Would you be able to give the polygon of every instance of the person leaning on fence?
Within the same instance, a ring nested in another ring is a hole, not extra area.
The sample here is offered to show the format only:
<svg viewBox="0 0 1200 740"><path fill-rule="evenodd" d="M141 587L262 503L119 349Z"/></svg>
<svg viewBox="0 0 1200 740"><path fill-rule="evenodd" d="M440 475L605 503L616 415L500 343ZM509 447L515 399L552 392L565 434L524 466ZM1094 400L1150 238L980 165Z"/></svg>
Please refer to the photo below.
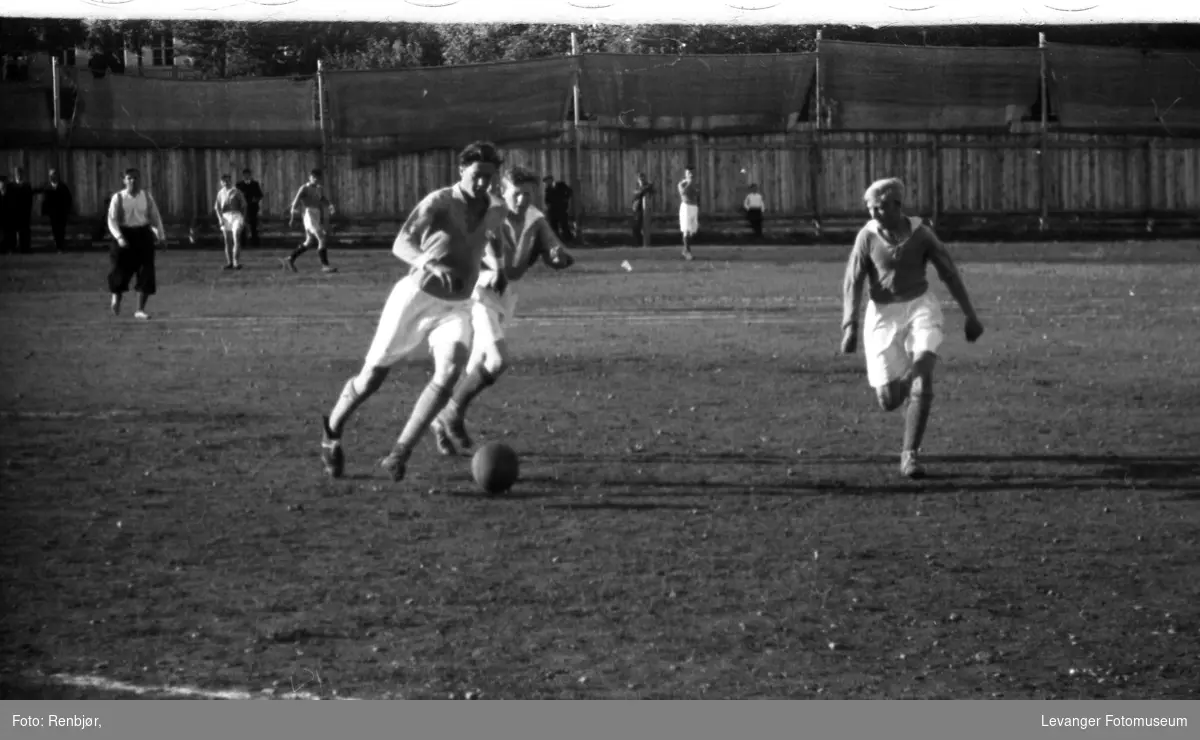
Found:
<svg viewBox="0 0 1200 740"><path fill-rule="evenodd" d="M644 242L644 222L646 210L649 204L650 197L654 194L654 187L647 179L645 173L638 173L635 193L632 201L633 215L632 229L634 242L634 246L641 247Z"/></svg>
<svg viewBox="0 0 1200 740"><path fill-rule="evenodd" d="M259 183L253 179L251 170L247 168L242 171L242 180L235 185L245 198L246 203L245 222L248 228L250 244L256 247L260 246L259 225L259 219L260 205L265 195Z"/></svg>
<svg viewBox="0 0 1200 740"><path fill-rule="evenodd" d="M222 235L226 259L225 270L241 270L240 253L245 220L246 202L242 191L233 186L231 174L223 174L220 179L221 187L217 194L214 205L218 226Z"/></svg>
<svg viewBox="0 0 1200 740"><path fill-rule="evenodd" d="M70 188L62 182L57 170L52 168L48 172L49 183L41 189L42 199L41 211L43 216L47 218L50 223L52 236L56 250L60 253L64 251L66 243L66 229L73 204L73 198Z"/></svg>
<svg viewBox="0 0 1200 740"><path fill-rule="evenodd" d="M748 189L749 191L743 203L743 209L746 215L748 221L756 237L761 238L763 234L763 215L765 211L765 207L764 200L756 184L750 184Z"/></svg>
<svg viewBox="0 0 1200 740"><path fill-rule="evenodd" d="M679 182L677 187L680 199L679 221L683 244L682 254L685 260L692 260L691 243L699 228L699 206L700 190L699 185L695 178L695 169L692 165L685 169L684 179Z"/></svg>
<svg viewBox="0 0 1200 740"><path fill-rule="evenodd" d="M116 241L110 252L111 269L108 277L112 313L119 316L123 294L128 291L132 277L138 278L134 289L139 293L138 308L134 317L143 320L150 318L145 309L149 296L156 294L155 250L158 243L166 244L165 231L159 210L152 196L140 187L140 171L131 167L124 174L125 188L112 196L108 209L107 223L109 231Z"/></svg>

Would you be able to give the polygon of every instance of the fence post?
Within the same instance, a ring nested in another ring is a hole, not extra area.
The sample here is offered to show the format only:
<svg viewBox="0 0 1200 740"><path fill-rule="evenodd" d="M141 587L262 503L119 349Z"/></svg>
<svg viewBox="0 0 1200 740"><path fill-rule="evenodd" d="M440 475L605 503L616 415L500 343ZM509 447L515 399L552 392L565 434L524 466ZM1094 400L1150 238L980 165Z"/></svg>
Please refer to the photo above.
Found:
<svg viewBox="0 0 1200 740"><path fill-rule="evenodd" d="M936 229L940 211L940 134L934 132L930 147L930 182L932 203L931 208L931 223Z"/></svg>
<svg viewBox="0 0 1200 740"><path fill-rule="evenodd" d="M822 67L820 53L820 45L822 38L822 30L816 30L816 50L814 90L815 122L812 133L811 144L808 148L809 156L809 175L813 224L818 236L821 231L821 202L820 191L822 184L822 140L824 108L823 104L824 88L822 81Z"/></svg>
<svg viewBox="0 0 1200 740"><path fill-rule="evenodd" d="M333 182L333 178L329 176L327 156L327 136L325 119L326 117L324 88L323 61L318 58L316 79L317 83L318 109L320 133L320 156L321 168L325 176L324 178L329 200L334 202L335 189Z"/></svg>
<svg viewBox="0 0 1200 740"><path fill-rule="evenodd" d="M1151 136L1146 142L1145 149L1145 198L1146 232L1152 232L1154 224L1155 198L1153 175L1154 169L1154 157L1155 151L1154 140Z"/></svg>
<svg viewBox="0 0 1200 740"><path fill-rule="evenodd" d="M1045 231L1048 225L1049 195L1049 155L1048 118L1048 80L1046 38L1045 33L1039 33L1040 69L1041 83L1040 97L1041 117L1040 126L1040 153L1039 162L1041 211L1039 222L1039 231Z"/></svg>
<svg viewBox="0 0 1200 740"><path fill-rule="evenodd" d="M579 55L576 32L571 32L571 53L574 58L575 66L572 89L573 103L573 129L574 161L572 190L574 194L571 200L575 237L580 244L584 243L582 223L583 218L581 205L583 156L580 126L580 92L581 60Z"/></svg>

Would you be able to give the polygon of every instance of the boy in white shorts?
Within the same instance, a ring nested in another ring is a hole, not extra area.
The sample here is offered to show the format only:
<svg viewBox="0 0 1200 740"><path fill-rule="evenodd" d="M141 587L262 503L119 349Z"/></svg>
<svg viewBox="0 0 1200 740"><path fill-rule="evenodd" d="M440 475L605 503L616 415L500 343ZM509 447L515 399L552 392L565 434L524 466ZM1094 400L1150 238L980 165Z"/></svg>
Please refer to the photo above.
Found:
<svg viewBox="0 0 1200 740"><path fill-rule="evenodd" d="M699 231L699 208L700 188L698 183L695 179L695 170L693 166L688 166L685 170L684 178L678 183L677 188L681 202L679 214L680 228L683 244L682 254L685 260L692 261L691 241Z"/></svg>
<svg viewBox="0 0 1200 740"><path fill-rule="evenodd" d="M444 455L455 455L458 448L468 449L473 445L465 427L465 417L469 404L487 388L494 384L508 366L508 353L503 326L512 320L517 303L516 284L539 259L556 270L567 269L575 260L564 248L545 215L532 204L539 180L536 175L521 167L515 167L504 177L502 194L506 217L501 231L505 270L504 290L498 291L491 285L496 281L484 270L472 297L472 350L465 374L442 413L433 421L432 428L439 451Z"/></svg>
<svg viewBox="0 0 1200 740"><path fill-rule="evenodd" d="M330 415L323 418L322 460L327 474L338 479L344 472L344 458L341 439L347 419L381 387L391 367L426 343L434 360L434 371L390 454L380 463L395 481L403 480L410 455L431 422L446 405L471 351L471 298L485 262L491 270L484 285L502 292L504 287L503 259L498 242L506 210L492 199L488 189L502 160L492 143L473 142L459 154L460 182L427 195L411 213L394 242L393 253L412 267L408 275L397 282L388 299L361 371L347 382Z"/></svg>
<svg viewBox="0 0 1200 740"><path fill-rule="evenodd" d="M918 456L931 408L933 371L942 339L943 316L939 302L929 289L925 266L930 262L964 313L966 340L974 343L984 332L960 275L944 244L920 218L907 216L903 211L904 185L899 179L891 178L874 182L864 194L864 202L872 218L859 233L846 267L843 289L844 303L842 353L854 354L858 339L859 308L865 283L869 299L863 322L864 342L868 379L883 410L891 412L908 400L900 472L913 479L925 475Z"/></svg>
<svg viewBox="0 0 1200 740"><path fill-rule="evenodd" d="M214 208L223 239L226 259L225 270L241 270L240 253L242 236L245 220L246 204L244 194L233 185L231 175L223 174L220 178L221 187L214 202Z"/></svg>
<svg viewBox="0 0 1200 740"><path fill-rule="evenodd" d="M324 221L327 214L331 216L335 208L324 195L322 184L323 174L320 169L312 169L306 183L300 187L290 207L289 228L294 227L294 219L298 210L302 210L302 219L306 240L287 257L282 259L283 266L293 272L297 271L295 260L311 247L315 241L319 260L322 265L322 272L334 273L338 270L330 265L327 252L327 234Z"/></svg>

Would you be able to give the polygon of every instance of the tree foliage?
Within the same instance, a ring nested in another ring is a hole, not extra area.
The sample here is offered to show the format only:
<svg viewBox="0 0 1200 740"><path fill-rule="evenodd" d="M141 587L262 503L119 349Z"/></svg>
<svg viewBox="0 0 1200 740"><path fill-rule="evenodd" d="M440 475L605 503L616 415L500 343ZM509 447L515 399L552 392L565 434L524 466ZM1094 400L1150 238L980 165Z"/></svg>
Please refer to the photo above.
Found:
<svg viewBox="0 0 1200 740"><path fill-rule="evenodd" d="M356 70L487 63L563 56L572 52L571 36L574 31L578 52L613 52L643 54L735 54L810 51L815 48L815 26L645 25L457 24L199 21L3 19L3 37L7 48L51 49L82 45L120 59L122 50L139 51L165 35L175 39L177 54L190 56L204 73L214 77L312 75L321 59L328 68ZM1051 40L1068 43L1200 49L1198 25L1129 25L1058 27L964 25L924 29L911 27L824 27L823 38L912 45L999 46L1036 46L1038 30L1048 30Z"/></svg>

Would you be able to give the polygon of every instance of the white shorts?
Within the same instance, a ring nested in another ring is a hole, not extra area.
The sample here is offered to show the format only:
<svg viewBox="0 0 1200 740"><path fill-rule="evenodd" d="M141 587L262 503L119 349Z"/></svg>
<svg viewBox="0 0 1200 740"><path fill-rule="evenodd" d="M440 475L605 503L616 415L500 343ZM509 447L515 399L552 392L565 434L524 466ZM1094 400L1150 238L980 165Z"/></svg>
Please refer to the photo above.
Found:
<svg viewBox="0 0 1200 740"><path fill-rule="evenodd" d="M471 311L473 335L473 343L477 346L489 348L505 338L504 325L513 319L518 299L515 287L510 283L502 296L489 288L477 287L473 293Z"/></svg>
<svg viewBox="0 0 1200 740"><path fill-rule="evenodd" d="M373 367L390 367L411 354L425 342L431 351L456 344L470 345L472 338L471 313L472 301L449 301L432 296L420 289L421 273L407 276L396 283L383 309L375 335L365 359L367 365Z"/></svg>
<svg viewBox="0 0 1200 740"><path fill-rule="evenodd" d="M681 204L679 214L680 231L684 234L691 235L698 233L699 221L699 208L697 205Z"/></svg>
<svg viewBox="0 0 1200 740"><path fill-rule="evenodd" d="M322 212L320 208L304 208L303 217L303 223L306 233L319 237L323 237L325 233L324 225L322 223Z"/></svg>
<svg viewBox="0 0 1200 740"><path fill-rule="evenodd" d="M869 383L873 388L879 388L902 377L909 367L912 358L924 352L936 353L943 339L943 315L940 303L931 291L911 301L881 305L869 300L865 312L863 330L863 344Z"/></svg>
<svg viewBox="0 0 1200 740"><path fill-rule="evenodd" d="M226 212L221 214L221 225L222 231L236 233L240 232L244 226L244 218L243 214L236 212Z"/></svg>

